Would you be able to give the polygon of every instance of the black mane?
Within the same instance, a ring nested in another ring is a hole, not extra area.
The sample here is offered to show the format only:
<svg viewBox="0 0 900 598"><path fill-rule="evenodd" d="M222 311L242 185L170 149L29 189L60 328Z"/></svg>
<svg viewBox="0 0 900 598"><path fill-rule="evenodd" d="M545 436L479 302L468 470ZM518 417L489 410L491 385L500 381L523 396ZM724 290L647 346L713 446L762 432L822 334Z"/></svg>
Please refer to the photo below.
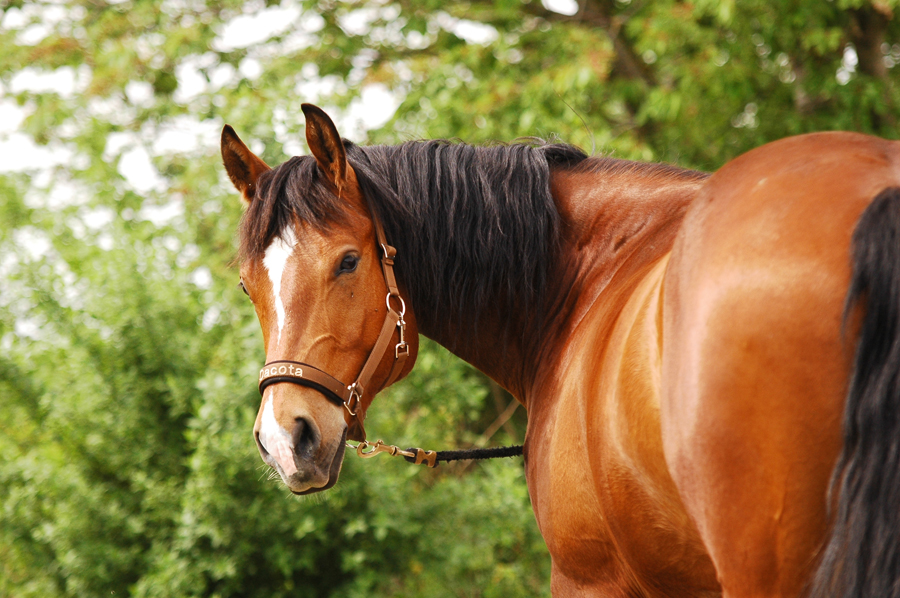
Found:
<svg viewBox="0 0 900 598"><path fill-rule="evenodd" d="M396 268L400 283L406 287L423 332L447 325L460 331L462 338L475 330L482 307L492 302L503 311L515 310L532 320L541 318L540 307L557 245L559 216L550 191L550 168L576 166L588 157L580 150L569 145L537 142L481 147L443 141L408 142L400 145L360 147L345 141L346 152L363 192L383 222L389 242L398 249ZM275 236L294 218L324 230L340 219L343 207L328 189L313 157L294 157L261 177L255 199L246 213L241 228L241 253L244 258L261 254Z"/></svg>

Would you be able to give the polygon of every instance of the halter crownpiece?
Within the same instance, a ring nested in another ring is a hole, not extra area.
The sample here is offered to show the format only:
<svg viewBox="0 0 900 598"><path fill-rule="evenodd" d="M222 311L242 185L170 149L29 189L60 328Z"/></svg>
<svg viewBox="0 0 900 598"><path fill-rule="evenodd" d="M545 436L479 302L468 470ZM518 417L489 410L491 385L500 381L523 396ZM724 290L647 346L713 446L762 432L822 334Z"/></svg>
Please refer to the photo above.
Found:
<svg viewBox="0 0 900 598"><path fill-rule="evenodd" d="M347 438L363 442L366 438L363 422L365 415L362 399L377 368L388 352L395 329L399 332L399 340L394 346L394 357L392 367L383 388L388 387L399 377L409 353L409 347L405 339L405 303L400 295L393 269L396 249L387 243L383 227L370 202L369 207L376 234L376 239L382 255L381 260L382 271L387 289L386 301L387 311L381 331L355 382L346 385L331 375L309 364L287 360L279 360L268 363L261 369L259 377L259 390L261 395L272 384L286 382L312 388L320 392L330 401L345 408L349 416ZM399 311L394 309L391 298L399 302Z"/></svg>

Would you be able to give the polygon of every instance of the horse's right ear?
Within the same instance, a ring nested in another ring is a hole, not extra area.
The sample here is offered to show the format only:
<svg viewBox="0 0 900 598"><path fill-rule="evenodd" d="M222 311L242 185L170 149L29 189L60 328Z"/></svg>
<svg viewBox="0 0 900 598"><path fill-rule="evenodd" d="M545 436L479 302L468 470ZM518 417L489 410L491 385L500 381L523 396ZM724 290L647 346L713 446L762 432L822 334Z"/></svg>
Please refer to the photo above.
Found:
<svg viewBox="0 0 900 598"><path fill-rule="evenodd" d="M249 149L240 139L231 126L225 125L222 132L221 141L221 150L224 166L229 177L246 202L252 201L256 188L256 184L260 175L271 168L264 161L252 153Z"/></svg>

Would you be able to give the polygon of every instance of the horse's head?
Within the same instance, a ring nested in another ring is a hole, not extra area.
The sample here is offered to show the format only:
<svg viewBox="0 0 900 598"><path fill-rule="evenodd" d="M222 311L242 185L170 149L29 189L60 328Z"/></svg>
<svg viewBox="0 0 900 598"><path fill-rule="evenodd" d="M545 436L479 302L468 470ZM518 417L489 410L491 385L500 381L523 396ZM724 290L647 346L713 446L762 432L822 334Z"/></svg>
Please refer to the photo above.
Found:
<svg viewBox="0 0 900 598"><path fill-rule="evenodd" d="M417 350L417 332L411 312L405 309L393 283L390 262L376 237L380 224L375 222L334 124L321 109L305 104L307 142L313 155L296 158L272 170L243 144L228 125L222 133L222 154L227 173L248 205L241 231L241 284L253 302L263 333L267 365L261 373L262 402L253 430L262 459L276 470L293 493L306 494L329 488L338 480L346 439L364 440L362 422L373 395L412 368Z"/></svg>

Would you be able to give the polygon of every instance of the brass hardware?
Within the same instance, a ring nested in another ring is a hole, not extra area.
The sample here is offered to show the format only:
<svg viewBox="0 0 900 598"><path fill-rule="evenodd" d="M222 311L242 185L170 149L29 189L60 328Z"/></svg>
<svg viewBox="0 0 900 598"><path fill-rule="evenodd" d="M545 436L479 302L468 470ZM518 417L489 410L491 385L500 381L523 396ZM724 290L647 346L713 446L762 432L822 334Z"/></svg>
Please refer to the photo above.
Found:
<svg viewBox="0 0 900 598"><path fill-rule="evenodd" d="M437 455L436 451L427 451L420 448L415 448L416 453L415 464L424 464L432 469L437 466Z"/></svg>
<svg viewBox="0 0 900 598"><path fill-rule="evenodd" d="M380 439L372 443L364 440L355 446L349 443L346 443L349 448L354 448L358 456L364 458L371 458L382 453L386 453L392 456L402 456L410 459L414 459L414 464L424 464L431 468L437 467L437 455L436 451L428 451L418 448L405 450L393 445L387 445Z"/></svg>

